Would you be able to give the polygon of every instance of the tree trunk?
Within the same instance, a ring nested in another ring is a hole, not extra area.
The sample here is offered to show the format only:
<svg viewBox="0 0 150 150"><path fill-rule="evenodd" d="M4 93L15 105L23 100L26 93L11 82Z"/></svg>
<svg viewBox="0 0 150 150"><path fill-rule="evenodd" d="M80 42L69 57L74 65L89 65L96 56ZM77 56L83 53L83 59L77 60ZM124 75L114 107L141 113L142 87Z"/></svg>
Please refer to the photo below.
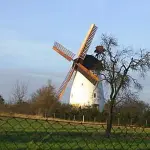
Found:
<svg viewBox="0 0 150 150"><path fill-rule="evenodd" d="M113 117L113 106L110 106L109 112L109 116L107 122L106 134L106 138L107 136L109 138L111 134L112 125Z"/></svg>

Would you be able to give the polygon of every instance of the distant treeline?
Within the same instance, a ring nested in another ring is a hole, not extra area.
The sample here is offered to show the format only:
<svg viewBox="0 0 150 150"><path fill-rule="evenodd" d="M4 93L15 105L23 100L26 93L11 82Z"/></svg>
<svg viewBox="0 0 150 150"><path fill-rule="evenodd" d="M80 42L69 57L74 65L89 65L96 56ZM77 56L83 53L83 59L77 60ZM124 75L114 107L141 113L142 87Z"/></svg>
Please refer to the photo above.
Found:
<svg viewBox="0 0 150 150"><path fill-rule="evenodd" d="M26 87L24 86L17 85L13 95L13 102L9 103L6 103L2 96L0 96L0 112L2 113L6 112L7 113L15 113L31 115L40 115L44 117L51 117L65 119L81 121L83 120L83 115L85 121L106 122L108 117L109 100L105 105L105 107L103 112L99 112L99 111L96 106L92 106L90 107L88 106L83 108L75 106L72 106L68 104L63 104L58 101L55 95L55 90L53 86L52 86L50 82L48 85L44 86L36 91L37 92L33 93L30 99L25 99L26 95L25 94ZM113 124L122 125L132 125L145 126L150 127L150 106L144 102L134 99L127 98L126 100L125 100L115 107L114 111L114 115Z"/></svg>

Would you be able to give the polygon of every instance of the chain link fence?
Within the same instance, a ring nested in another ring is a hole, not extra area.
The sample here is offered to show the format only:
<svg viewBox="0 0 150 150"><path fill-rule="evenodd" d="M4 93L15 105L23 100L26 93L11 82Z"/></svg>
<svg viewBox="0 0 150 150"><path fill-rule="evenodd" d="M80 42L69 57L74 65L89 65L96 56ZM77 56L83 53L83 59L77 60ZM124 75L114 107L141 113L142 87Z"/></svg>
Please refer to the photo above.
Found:
<svg viewBox="0 0 150 150"><path fill-rule="evenodd" d="M89 122L77 121L65 120L53 118L43 118L39 116L21 115L0 115L0 150L150 150L150 128L139 127L131 126L118 126L114 125L112 128L112 133L110 138L105 137L106 124L97 122Z"/></svg>
<svg viewBox="0 0 150 150"><path fill-rule="evenodd" d="M45 115L42 116L47 117L49 117L62 119L67 120L80 121L85 122L83 121L90 122L98 122L102 123L100 122L106 123L107 121L107 116L103 116L105 115L103 114L102 113L96 116L90 115L85 113L83 114L78 114L77 116L77 114L57 113L53 113L49 116ZM149 119L145 119L139 120L137 122L137 118L135 117L124 118L121 116L122 117L114 116L113 123L113 124L118 125L133 125L146 127L150 127L150 121Z"/></svg>

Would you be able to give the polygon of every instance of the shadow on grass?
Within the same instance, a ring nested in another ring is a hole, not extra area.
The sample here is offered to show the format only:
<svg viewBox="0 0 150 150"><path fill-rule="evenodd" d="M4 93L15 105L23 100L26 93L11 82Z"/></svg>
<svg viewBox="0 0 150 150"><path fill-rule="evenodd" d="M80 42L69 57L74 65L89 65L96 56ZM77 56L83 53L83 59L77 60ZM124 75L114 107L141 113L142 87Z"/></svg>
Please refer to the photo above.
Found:
<svg viewBox="0 0 150 150"><path fill-rule="evenodd" d="M136 133L138 134L132 133L126 133L128 134L122 133L113 133L109 139L105 137L105 136L104 132L80 132L76 131L72 132L70 131L50 132L31 131L30 132L12 131L3 131L5 132L0 132L0 141L2 140L10 142L12 142L12 140L15 142L26 142L24 143L31 141L31 140L37 142L41 142L41 140L44 142L51 142L54 140L56 143L55 139L58 141L56 142L61 142L63 138L64 139L67 139L71 141L71 139L69 138L76 139L86 139L88 140L97 139L101 140L106 139L110 140L113 139L113 140L115 139L119 141L123 141L126 139L132 139L137 140L142 138L146 140L150 140L150 134L142 133Z"/></svg>
<svg viewBox="0 0 150 150"><path fill-rule="evenodd" d="M21 141L26 142L30 139L38 141L39 139L41 142L41 138L47 137L54 137L58 138L64 136L66 138L70 137L75 138L87 138L91 139L98 138L103 138L107 139L104 132L89 132L69 131L54 131L50 132L46 131L45 132L37 131L21 132L23 131L2 131L4 132L0 132L0 139L1 139L5 140L14 139L15 141L20 140L18 141L23 140ZM141 139L141 137L145 138L150 140L150 132L149 134L145 133L113 133L110 139L113 138L119 139L119 141L123 140L130 137L130 138L137 139Z"/></svg>
<svg viewBox="0 0 150 150"><path fill-rule="evenodd" d="M130 148L134 145L142 144L141 150L146 150L146 148L150 149L149 140L147 137L150 137L150 135L142 134L136 134L138 135L131 133L126 134L120 133L112 134L111 138L106 138L103 131L103 133L94 132L96 133L80 132L76 131L72 132L68 131L54 132L36 132L32 131L28 132L14 131L3 131L5 132L0 132L0 148L2 143L12 144L15 143L15 145L24 145L25 147L27 143L27 145L35 147L35 145L39 144L40 142L40 146L36 149L39 150L49 149L58 150L62 145L65 147L64 150L70 149L77 150L92 149L88 147L93 147L93 149L93 150L97 149L98 150L98 148L94 148L94 145L97 145L97 147L102 147L99 149L103 150L103 146L104 147L108 146L107 150L112 150L114 149L113 145L115 144L116 146L115 150L117 150L117 145L121 146L118 149L125 146L125 147L129 145ZM19 149L19 146L17 150L23 150L27 149L22 146ZM138 149L138 145L137 148L135 149ZM124 146L121 145L125 144L124 145ZM33 148L33 149L37 150L34 148ZM45 147L50 147L48 148Z"/></svg>

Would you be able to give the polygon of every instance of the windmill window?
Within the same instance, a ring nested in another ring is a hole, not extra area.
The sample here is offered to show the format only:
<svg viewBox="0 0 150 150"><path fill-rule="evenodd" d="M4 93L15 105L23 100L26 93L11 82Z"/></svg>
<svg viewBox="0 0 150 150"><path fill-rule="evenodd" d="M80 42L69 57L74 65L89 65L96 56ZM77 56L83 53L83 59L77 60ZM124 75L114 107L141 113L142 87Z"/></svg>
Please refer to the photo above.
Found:
<svg viewBox="0 0 150 150"><path fill-rule="evenodd" d="M83 82L81 85L83 86Z"/></svg>
<svg viewBox="0 0 150 150"><path fill-rule="evenodd" d="M94 93L94 98L96 98L96 93Z"/></svg>

